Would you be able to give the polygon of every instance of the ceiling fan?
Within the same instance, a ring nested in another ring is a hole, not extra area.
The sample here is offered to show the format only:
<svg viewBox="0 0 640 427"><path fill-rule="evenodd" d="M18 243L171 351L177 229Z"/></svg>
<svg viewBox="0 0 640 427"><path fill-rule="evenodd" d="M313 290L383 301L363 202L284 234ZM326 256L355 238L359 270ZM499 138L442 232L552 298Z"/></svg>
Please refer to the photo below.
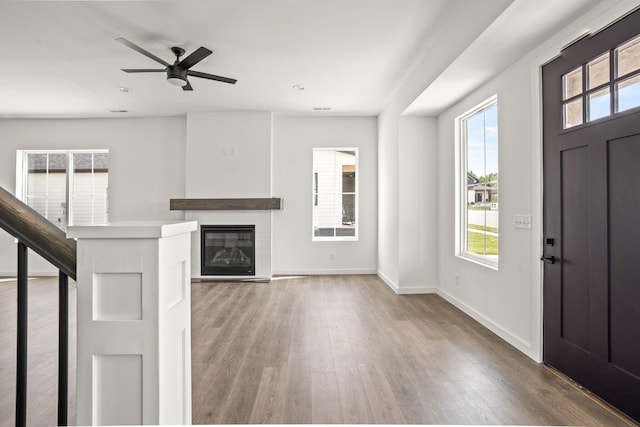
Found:
<svg viewBox="0 0 640 427"><path fill-rule="evenodd" d="M197 77L231 84L235 84L237 80L235 79L194 71L189 69L210 55L212 51L204 47L200 47L185 58L180 61L180 57L184 55L185 50L179 47L172 47L171 50L176 57L175 61L172 65L158 57L124 38L116 38L117 41L159 63L166 67L163 69L121 69L127 73L166 72L168 82L176 86L181 86L184 91L192 91L193 89L186 77L190 76Z"/></svg>

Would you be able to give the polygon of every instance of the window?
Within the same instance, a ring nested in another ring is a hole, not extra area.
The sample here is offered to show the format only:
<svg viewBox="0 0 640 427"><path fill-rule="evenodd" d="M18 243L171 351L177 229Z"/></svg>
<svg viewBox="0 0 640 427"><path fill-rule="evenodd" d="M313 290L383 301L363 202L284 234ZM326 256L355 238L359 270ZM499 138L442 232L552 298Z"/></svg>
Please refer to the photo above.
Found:
<svg viewBox="0 0 640 427"><path fill-rule="evenodd" d="M21 195L23 201L63 230L69 225L95 224L106 223L108 214L107 201L108 177L108 150L80 151L29 151L18 151L19 188L16 194Z"/></svg>
<svg viewBox="0 0 640 427"><path fill-rule="evenodd" d="M357 148L313 148L313 219L312 234L313 240L357 240Z"/></svg>
<svg viewBox="0 0 640 427"><path fill-rule="evenodd" d="M640 107L640 35L603 54L562 76L563 122L563 128L567 129L619 113L633 108Z"/></svg>
<svg viewBox="0 0 640 427"><path fill-rule="evenodd" d="M497 98L493 97L466 114L458 118L459 134L460 190L458 243L457 250L458 255L496 268L498 264L499 234L499 220L498 121L498 111Z"/></svg>

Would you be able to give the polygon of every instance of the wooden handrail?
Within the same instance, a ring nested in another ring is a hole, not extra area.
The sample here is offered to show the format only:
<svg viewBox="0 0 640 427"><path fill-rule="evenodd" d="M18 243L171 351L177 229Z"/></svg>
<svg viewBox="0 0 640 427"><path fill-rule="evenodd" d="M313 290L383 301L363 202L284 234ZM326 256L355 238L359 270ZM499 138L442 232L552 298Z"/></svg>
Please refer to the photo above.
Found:
<svg viewBox="0 0 640 427"><path fill-rule="evenodd" d="M16 238L48 261L61 271L75 280L76 276L76 240L68 239L63 231L58 228L32 208L24 203L0 186L0 227Z"/></svg>

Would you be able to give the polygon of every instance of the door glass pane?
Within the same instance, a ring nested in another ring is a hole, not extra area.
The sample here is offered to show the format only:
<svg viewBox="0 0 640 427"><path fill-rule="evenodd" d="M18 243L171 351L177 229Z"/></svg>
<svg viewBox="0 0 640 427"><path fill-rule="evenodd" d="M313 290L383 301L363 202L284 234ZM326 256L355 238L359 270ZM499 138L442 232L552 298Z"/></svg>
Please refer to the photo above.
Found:
<svg viewBox="0 0 640 427"><path fill-rule="evenodd" d="M636 70L640 69L640 36L639 36L616 49L616 62L617 76L620 77L624 76Z"/></svg>
<svg viewBox="0 0 640 427"><path fill-rule="evenodd" d="M589 106L589 122L597 119L603 117L610 115L610 93L609 86L605 88L589 94L588 108Z"/></svg>
<svg viewBox="0 0 640 427"><path fill-rule="evenodd" d="M108 153L79 153L73 153L73 192L70 196L72 201L72 213L69 224L78 225L100 224L107 222L107 207L108 165Z"/></svg>
<svg viewBox="0 0 640 427"><path fill-rule="evenodd" d="M623 111L640 106L640 75L636 75L636 76L625 80L618 83L616 86L618 97L618 111Z"/></svg>
<svg viewBox="0 0 640 427"><path fill-rule="evenodd" d="M58 226L63 229L66 225L66 179L67 157L66 153L27 153L27 170L25 196L26 196L26 203L43 216Z"/></svg>
<svg viewBox="0 0 640 427"><path fill-rule="evenodd" d="M46 154L36 154L29 153L27 156L27 165L29 173L38 172L46 172L47 156Z"/></svg>
<svg viewBox="0 0 640 427"><path fill-rule="evenodd" d="M580 67L571 72L566 74L562 77L563 83L563 100L571 98L582 93L582 68Z"/></svg>
<svg viewBox="0 0 640 427"><path fill-rule="evenodd" d="M583 123L582 103L582 99L580 98L573 101L567 103L563 105L563 109L564 121L563 127L566 129Z"/></svg>
<svg viewBox="0 0 640 427"><path fill-rule="evenodd" d="M610 81L609 53L606 53L587 64L587 69L588 77L587 79L588 89L594 88L606 83Z"/></svg>
<svg viewBox="0 0 640 427"><path fill-rule="evenodd" d="M58 173L66 172L67 168L67 153L53 153L49 154L48 165L49 172L60 172Z"/></svg>

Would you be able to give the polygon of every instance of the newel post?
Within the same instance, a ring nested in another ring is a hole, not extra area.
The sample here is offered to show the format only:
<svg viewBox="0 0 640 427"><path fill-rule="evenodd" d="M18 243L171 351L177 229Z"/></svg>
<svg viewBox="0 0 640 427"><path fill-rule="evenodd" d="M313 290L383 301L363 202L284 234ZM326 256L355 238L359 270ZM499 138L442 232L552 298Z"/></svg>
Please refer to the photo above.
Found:
<svg viewBox="0 0 640 427"><path fill-rule="evenodd" d="M191 377L190 272L191 232L196 230L197 223L192 221L175 223L114 223L102 226L78 226L69 228L68 236L78 239L77 278L77 325L78 329L77 386L77 425L191 424Z"/></svg>

